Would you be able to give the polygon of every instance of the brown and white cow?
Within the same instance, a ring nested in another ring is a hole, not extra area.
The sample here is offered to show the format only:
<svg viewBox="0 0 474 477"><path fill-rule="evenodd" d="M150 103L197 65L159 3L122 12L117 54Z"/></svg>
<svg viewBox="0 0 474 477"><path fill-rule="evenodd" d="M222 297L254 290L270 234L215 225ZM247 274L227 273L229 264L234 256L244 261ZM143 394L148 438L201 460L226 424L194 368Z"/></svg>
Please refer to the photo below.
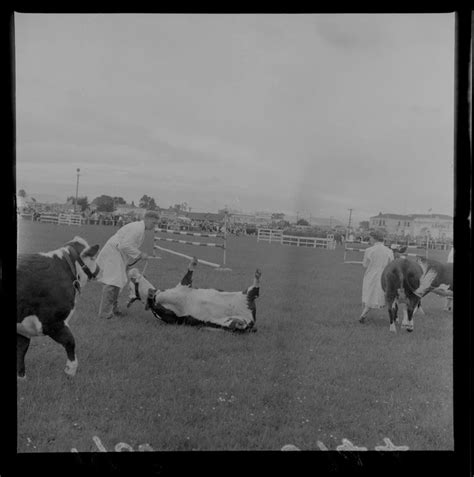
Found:
<svg viewBox="0 0 474 477"><path fill-rule="evenodd" d="M420 285L420 279L423 272L421 267L416 261L402 257L394 260L387 265L382 273L381 282L382 288L385 293L385 299L388 310L390 322L390 331L396 332L396 326L398 310L401 308L403 315L403 320L401 326L411 332L414 328L413 314L419 309L422 313L421 304L421 297L416 294L416 291Z"/></svg>
<svg viewBox="0 0 474 477"><path fill-rule="evenodd" d="M192 288L193 273L198 261L194 258L191 262L185 275L176 287L161 291L156 289L136 268L129 271L130 300L127 306L137 300L142 300L146 303L145 308L150 309L156 318L168 324L181 324L202 327L220 328L232 331L256 331L256 308L255 301L259 294L261 272L257 269L254 277L253 284L243 291L235 292L228 292L214 289Z"/></svg>
<svg viewBox="0 0 474 477"><path fill-rule="evenodd" d="M29 347L31 338L39 336L49 336L64 347L67 355L67 359L65 371L69 376L74 376L77 370L78 362L75 352L75 341L68 323L74 311L77 298L81 290L89 280L95 279L100 269L94 260L100 245L89 246L87 241L77 236L57 250L45 253L36 253L19 255L17 259L17 376L25 379L25 356Z"/></svg>

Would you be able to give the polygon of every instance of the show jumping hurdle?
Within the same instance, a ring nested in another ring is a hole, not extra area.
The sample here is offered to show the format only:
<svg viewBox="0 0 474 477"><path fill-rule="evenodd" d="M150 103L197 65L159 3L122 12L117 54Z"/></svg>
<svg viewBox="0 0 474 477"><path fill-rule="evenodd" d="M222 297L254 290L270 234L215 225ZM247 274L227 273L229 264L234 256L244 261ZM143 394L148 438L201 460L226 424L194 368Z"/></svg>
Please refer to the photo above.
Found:
<svg viewBox="0 0 474 477"><path fill-rule="evenodd" d="M368 247L366 246L362 248L351 247L347 247L345 243L344 254L343 263L348 264L360 264L364 263L360 260L361 261L351 260L347 260L347 252L365 252L365 251Z"/></svg>
<svg viewBox="0 0 474 477"><path fill-rule="evenodd" d="M156 242L162 241L202 247L208 247L221 248L223 251L223 260L222 264L215 263L198 258L198 262L212 267L220 271L230 271L230 269L226 267L226 259L227 241L226 226L223 233L214 233L214 234L194 232L170 230L157 227L155 228L154 243L154 249L164 251L179 256L190 259L194 258L193 257L174 250L162 247L156 244ZM217 243L190 241L164 237L156 235L158 232L177 235L183 235L188 236L221 239L223 243Z"/></svg>
<svg viewBox="0 0 474 477"><path fill-rule="evenodd" d="M321 248L333 250L335 246L334 236L329 235L327 238L295 236L289 235L284 235L282 230L258 228L257 242L262 241L271 243L274 242L286 245L291 245L300 247Z"/></svg>
<svg viewBox="0 0 474 477"><path fill-rule="evenodd" d="M346 260L347 256L347 252L365 252L366 249L370 247L367 246L362 248L348 247L345 244L343 263L348 264L360 264L364 263L362 261L350 260ZM415 253L399 253L397 256L406 258L419 256L419 254ZM425 254L427 258L427 249ZM395 254L395 249L394 252Z"/></svg>

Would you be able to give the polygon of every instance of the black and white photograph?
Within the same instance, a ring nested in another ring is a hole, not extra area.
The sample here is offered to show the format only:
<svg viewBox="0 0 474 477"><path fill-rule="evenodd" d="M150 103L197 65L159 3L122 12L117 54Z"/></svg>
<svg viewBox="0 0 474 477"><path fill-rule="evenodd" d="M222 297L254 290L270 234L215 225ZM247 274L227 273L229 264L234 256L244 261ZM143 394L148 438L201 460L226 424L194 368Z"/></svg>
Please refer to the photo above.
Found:
<svg viewBox="0 0 474 477"><path fill-rule="evenodd" d="M17 453L91 453L197 451L367 451L379 452L454 451L453 384L453 318L455 314L453 267L458 257L454 246L456 71L456 13L329 14L41 13L14 13L15 185L17 228L16 308L17 314Z"/></svg>

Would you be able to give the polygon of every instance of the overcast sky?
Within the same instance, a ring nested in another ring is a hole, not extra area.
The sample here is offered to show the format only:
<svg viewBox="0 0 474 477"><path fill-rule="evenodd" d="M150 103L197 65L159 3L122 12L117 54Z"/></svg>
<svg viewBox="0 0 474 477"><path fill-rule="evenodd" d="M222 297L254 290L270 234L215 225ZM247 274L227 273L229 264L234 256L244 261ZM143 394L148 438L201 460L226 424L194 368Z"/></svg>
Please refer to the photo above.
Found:
<svg viewBox="0 0 474 477"><path fill-rule="evenodd" d="M333 216L347 222L349 208L353 208L353 219L363 220L380 212L453 214L454 14L356 15L209 15L127 14L83 15L15 14L16 83L17 189L24 188L30 194L76 195L76 168L80 168L79 196L87 195L90 201L102 193L137 202L143 194L151 195L162 208L185 201L196 211L213 211L226 206L248 212L260 210L326 217Z"/></svg>

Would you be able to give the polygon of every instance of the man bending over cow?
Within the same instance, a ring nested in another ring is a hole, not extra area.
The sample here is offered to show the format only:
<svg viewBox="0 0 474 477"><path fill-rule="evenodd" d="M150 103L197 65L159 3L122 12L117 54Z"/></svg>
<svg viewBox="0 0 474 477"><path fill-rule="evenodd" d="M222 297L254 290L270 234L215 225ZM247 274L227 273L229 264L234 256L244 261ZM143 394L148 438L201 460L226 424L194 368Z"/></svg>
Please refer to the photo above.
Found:
<svg viewBox="0 0 474 477"><path fill-rule="evenodd" d="M99 317L105 318L109 319L121 314L118 305L118 299L121 289L126 285L128 280L127 276L126 269L135 263L139 260L147 260L149 255L139 250L144 240L145 230L150 230L154 228L159 219L159 214L154 211L146 211L143 221L132 222L120 228L106 243L99 254L97 260L101 270L98 280L104 284L99 310Z"/></svg>
<svg viewBox="0 0 474 477"><path fill-rule="evenodd" d="M259 295L261 271L257 269L251 286L240 292L229 292L213 289L192 288L193 273L197 263L197 259L193 258L184 277L176 287L162 291L155 289L147 279L135 268L129 271L130 285L130 300L128 306L136 300L142 300L146 301L145 309L150 309L156 318L168 324L179 324L226 329L232 331L255 331L256 313L255 300Z"/></svg>

